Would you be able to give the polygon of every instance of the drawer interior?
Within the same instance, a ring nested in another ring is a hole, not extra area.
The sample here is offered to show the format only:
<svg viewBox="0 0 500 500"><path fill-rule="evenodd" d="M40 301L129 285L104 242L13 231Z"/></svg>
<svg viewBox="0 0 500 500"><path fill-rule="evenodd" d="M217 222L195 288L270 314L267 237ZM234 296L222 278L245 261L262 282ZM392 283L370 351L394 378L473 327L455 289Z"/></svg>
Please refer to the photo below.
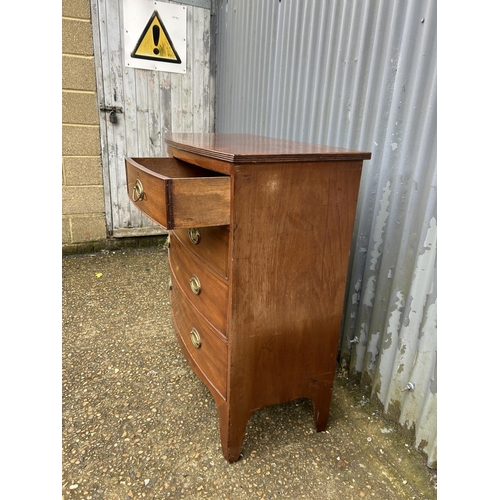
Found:
<svg viewBox="0 0 500 500"><path fill-rule="evenodd" d="M127 188L129 197L136 207L159 225L168 229L227 225L230 221L231 177L186 162L173 157L154 158L148 157L134 158L126 157L125 161L127 181Z"/></svg>
<svg viewBox="0 0 500 500"><path fill-rule="evenodd" d="M224 175L186 162L173 157L154 158L144 157L139 158L131 158L131 160L136 163L136 167L148 170L167 178L183 178L198 177L202 178L207 177L224 177Z"/></svg>

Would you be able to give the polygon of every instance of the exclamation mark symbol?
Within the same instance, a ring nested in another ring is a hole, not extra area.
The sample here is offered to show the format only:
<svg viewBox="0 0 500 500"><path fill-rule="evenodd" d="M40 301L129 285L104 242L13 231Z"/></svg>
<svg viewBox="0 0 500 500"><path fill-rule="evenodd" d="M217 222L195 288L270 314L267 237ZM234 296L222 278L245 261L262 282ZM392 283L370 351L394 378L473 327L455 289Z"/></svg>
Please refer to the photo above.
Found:
<svg viewBox="0 0 500 500"><path fill-rule="evenodd" d="M154 54L157 55L161 52L160 51L158 48L159 39L160 35L160 27L157 25L153 25L152 29L153 31L153 39L155 47L153 50Z"/></svg>

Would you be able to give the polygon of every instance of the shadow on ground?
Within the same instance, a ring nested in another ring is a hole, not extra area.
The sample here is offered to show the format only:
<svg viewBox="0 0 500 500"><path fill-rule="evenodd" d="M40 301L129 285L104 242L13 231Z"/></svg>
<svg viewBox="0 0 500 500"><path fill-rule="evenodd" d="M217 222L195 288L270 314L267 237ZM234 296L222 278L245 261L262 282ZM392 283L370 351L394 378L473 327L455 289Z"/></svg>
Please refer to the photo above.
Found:
<svg viewBox="0 0 500 500"><path fill-rule="evenodd" d="M316 434L310 400L300 400L259 410L249 420L240 461L231 465L224 460L220 447L217 410L209 391L190 369L176 342L168 300L168 270L166 249L159 247L135 248L63 257L63 329L62 488L63 500L75 499L130 500L145 498L273 499L277 498L334 499L340 500L367 498L390 500L436 498L436 472L427 469L425 459L412 445L412 440L395 424L385 420L381 412L340 374L336 377L328 427L325 432Z"/></svg>

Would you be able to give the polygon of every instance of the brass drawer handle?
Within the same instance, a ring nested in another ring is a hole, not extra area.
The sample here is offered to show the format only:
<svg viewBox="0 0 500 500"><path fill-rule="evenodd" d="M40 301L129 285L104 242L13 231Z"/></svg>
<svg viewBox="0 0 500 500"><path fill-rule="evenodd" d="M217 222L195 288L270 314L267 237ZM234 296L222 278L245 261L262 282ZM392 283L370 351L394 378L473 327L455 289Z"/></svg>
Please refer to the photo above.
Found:
<svg viewBox="0 0 500 500"><path fill-rule="evenodd" d="M188 231L189 238L191 242L193 245L197 245L200 242L201 236L200 232L198 228L190 228Z"/></svg>
<svg viewBox="0 0 500 500"><path fill-rule="evenodd" d="M201 347L201 338L199 332L194 328L192 328L190 332L190 335L191 341L195 348L198 349Z"/></svg>
<svg viewBox="0 0 500 500"><path fill-rule="evenodd" d="M137 179L133 189L132 196L134 202L142 201L144 199L144 195L145 195L143 186L140 180L138 179Z"/></svg>
<svg viewBox="0 0 500 500"><path fill-rule="evenodd" d="M201 284L199 279L194 273L190 279L190 286L193 293L197 295L201 292Z"/></svg>

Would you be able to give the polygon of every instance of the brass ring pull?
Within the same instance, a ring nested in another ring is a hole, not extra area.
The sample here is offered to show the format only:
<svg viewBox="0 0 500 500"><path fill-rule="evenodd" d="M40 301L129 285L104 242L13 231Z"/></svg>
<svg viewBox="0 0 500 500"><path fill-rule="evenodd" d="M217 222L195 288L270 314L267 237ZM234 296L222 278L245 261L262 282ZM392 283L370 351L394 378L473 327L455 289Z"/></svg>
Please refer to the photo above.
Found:
<svg viewBox="0 0 500 500"><path fill-rule="evenodd" d="M198 295L201 291L201 284L199 279L194 273L190 279L190 285L192 292L196 295Z"/></svg>
<svg viewBox="0 0 500 500"><path fill-rule="evenodd" d="M134 202L142 201L144 199L144 195L145 195L143 186L140 180L138 179L137 179L133 189L132 196Z"/></svg>
<svg viewBox="0 0 500 500"><path fill-rule="evenodd" d="M201 236L200 232L198 228L190 228L188 231L189 238L191 242L193 245L197 245L200 242Z"/></svg>
<svg viewBox="0 0 500 500"><path fill-rule="evenodd" d="M199 332L194 328L192 328L190 332L190 335L191 341L195 348L198 349L201 347L201 338Z"/></svg>

